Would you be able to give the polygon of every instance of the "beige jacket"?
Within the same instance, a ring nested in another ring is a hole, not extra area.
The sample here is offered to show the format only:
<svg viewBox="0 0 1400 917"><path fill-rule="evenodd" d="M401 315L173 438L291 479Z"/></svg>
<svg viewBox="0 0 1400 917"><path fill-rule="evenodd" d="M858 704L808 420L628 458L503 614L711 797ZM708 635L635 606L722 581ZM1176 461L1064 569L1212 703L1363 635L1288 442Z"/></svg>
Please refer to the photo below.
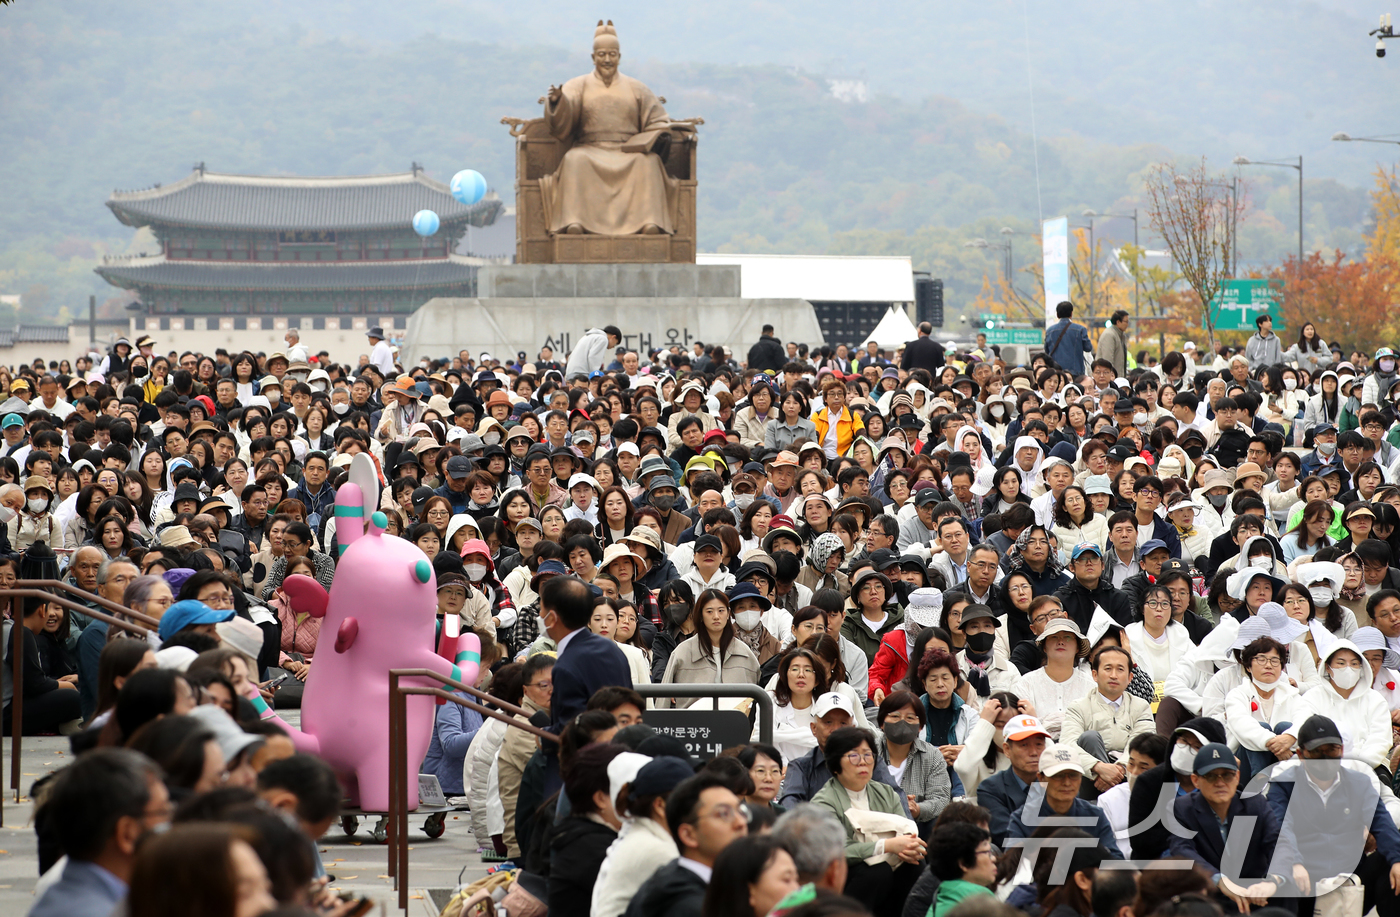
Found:
<svg viewBox="0 0 1400 917"><path fill-rule="evenodd" d="M521 852L515 830L516 810L524 769L538 747L538 741L534 735L521 729L508 727L497 757L499 792L504 811L503 839L508 849L508 855L514 858L521 857ZM540 712L541 708L525 696L520 706L531 713ZM518 721L527 722L526 718L515 716Z"/></svg>
<svg viewBox="0 0 1400 917"><path fill-rule="evenodd" d="M733 422L733 431L739 434L741 444L751 449L756 449L764 445L766 423L779 416L776 407L770 407L768 417L756 417L754 407L749 406L735 414Z"/></svg>
<svg viewBox="0 0 1400 917"><path fill-rule="evenodd" d="M1095 687L1087 696L1070 704L1065 713L1059 742L1074 745L1084 732L1097 731L1111 755L1116 752L1126 757L1129 742L1138 735L1156 732L1155 719L1149 703L1141 698L1125 692L1117 709L1110 705ZM1081 755L1086 770L1098 761L1085 752Z"/></svg>
<svg viewBox="0 0 1400 917"><path fill-rule="evenodd" d="M760 665L754 653L737 636L731 641L718 671L714 655L704 653L697 639L692 636L677 645L669 658L661 684L741 684L756 685L760 676ZM695 698L657 698L657 708L686 708L695 703Z"/></svg>

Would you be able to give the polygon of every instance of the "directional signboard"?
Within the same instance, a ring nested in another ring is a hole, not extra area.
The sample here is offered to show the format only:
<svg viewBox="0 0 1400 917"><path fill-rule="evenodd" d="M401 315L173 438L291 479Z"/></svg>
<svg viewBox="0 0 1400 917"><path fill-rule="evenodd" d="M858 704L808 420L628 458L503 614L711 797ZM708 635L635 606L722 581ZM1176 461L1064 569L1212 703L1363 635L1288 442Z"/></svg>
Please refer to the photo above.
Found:
<svg viewBox="0 0 1400 917"><path fill-rule="evenodd" d="M1275 334L1285 328L1282 310L1283 286L1280 280L1248 279L1243 280L1225 280L1217 297L1211 300L1210 306L1212 323L1218 331L1241 330L1254 331L1256 318L1262 311L1272 315Z"/></svg>
<svg viewBox="0 0 1400 917"><path fill-rule="evenodd" d="M977 332L986 336L988 344L1004 345L1013 344L1039 346L1044 343L1044 329L1031 327L1024 323L1007 323L1002 316L991 313L980 313Z"/></svg>

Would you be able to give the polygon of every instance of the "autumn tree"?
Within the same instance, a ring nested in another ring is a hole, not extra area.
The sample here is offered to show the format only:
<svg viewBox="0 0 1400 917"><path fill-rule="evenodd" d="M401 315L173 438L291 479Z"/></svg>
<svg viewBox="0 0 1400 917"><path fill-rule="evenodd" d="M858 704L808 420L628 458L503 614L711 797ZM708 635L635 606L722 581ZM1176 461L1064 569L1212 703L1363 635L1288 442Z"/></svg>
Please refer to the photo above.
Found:
<svg viewBox="0 0 1400 917"><path fill-rule="evenodd" d="M1392 338L1395 329L1391 312L1392 290L1398 278L1395 263L1384 257L1348 261L1343 252L1334 252L1330 258L1314 251L1300 264L1293 255L1267 275L1283 281L1285 325L1289 330L1298 329L1310 321L1324 340L1367 351Z"/></svg>
<svg viewBox="0 0 1400 917"><path fill-rule="evenodd" d="M1246 194L1234 199L1227 184L1209 172L1203 157L1199 164L1181 172L1174 163L1160 163L1150 168L1146 181L1149 203L1148 213L1152 227L1166 243L1183 278L1195 294L1199 304L1199 314L1212 352L1215 348L1215 331L1208 304L1220 292L1224 280L1234 275L1233 255L1235 227L1246 206Z"/></svg>

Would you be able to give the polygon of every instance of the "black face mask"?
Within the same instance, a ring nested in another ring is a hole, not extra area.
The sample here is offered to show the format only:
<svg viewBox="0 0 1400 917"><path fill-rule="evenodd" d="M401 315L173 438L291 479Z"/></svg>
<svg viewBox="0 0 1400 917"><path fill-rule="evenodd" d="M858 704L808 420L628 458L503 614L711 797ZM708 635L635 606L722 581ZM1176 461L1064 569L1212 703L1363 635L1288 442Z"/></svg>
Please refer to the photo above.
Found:
<svg viewBox="0 0 1400 917"><path fill-rule="evenodd" d="M779 551L774 554L777 578L784 582L790 582L796 579L801 569L801 561L794 553L786 551Z"/></svg>
<svg viewBox="0 0 1400 917"><path fill-rule="evenodd" d="M665 606L663 610L666 621L673 627L680 627L689 616L691 610L689 606L684 603L673 603Z"/></svg>
<svg viewBox="0 0 1400 917"><path fill-rule="evenodd" d="M905 607L909 603L911 592L920 587L915 584L904 581L898 581L893 584L895 594L900 605Z"/></svg>
<svg viewBox="0 0 1400 917"><path fill-rule="evenodd" d="M991 650L995 641L995 634L983 632L981 633L966 635L966 644L973 652L981 654Z"/></svg>
<svg viewBox="0 0 1400 917"><path fill-rule="evenodd" d="M147 368L143 365L135 365L130 368L130 373L133 378L137 379L145 377L148 372Z"/></svg>
<svg viewBox="0 0 1400 917"><path fill-rule="evenodd" d="M1193 462L1199 460L1204 453L1203 447L1194 445L1184 449L1187 455Z"/></svg>

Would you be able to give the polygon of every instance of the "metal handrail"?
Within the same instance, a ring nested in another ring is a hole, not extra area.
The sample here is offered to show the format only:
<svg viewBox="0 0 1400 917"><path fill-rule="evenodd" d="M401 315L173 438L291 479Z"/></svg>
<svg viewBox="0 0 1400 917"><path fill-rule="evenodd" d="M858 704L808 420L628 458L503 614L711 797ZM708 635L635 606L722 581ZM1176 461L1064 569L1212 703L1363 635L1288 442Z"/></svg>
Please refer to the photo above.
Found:
<svg viewBox="0 0 1400 917"><path fill-rule="evenodd" d="M759 725L759 741L771 745L775 714L773 697L762 687L752 684L711 684L707 683L681 684L655 684L634 685L633 689L644 698L678 697L685 698L705 698L740 697L752 699L758 703Z"/></svg>
<svg viewBox="0 0 1400 917"><path fill-rule="evenodd" d="M388 872L399 894L399 908L406 911L408 907L408 808L407 803L409 771L407 757L407 696L431 696L463 706L534 735L538 739L559 742L559 736L516 718L532 716L529 711L500 700L485 692L431 669L390 669L389 761ZM494 709L464 698L441 687L400 685L401 678L422 678L487 701L499 709Z"/></svg>
<svg viewBox="0 0 1400 917"><path fill-rule="evenodd" d="M148 638L152 631L141 623L159 626L156 619L80 589L72 584L58 580L17 580L12 587L0 590L0 606L7 606L12 624L11 657L19 663L11 666L12 686L11 715L11 764L10 785L17 804L21 798L23 655L21 599L41 598L114 627ZM92 602L118 613L110 614L57 594L54 591L82 597L84 602ZM3 819L3 794L0 794L0 819ZM135 619L140 623L134 623L116 614Z"/></svg>
<svg viewBox="0 0 1400 917"><path fill-rule="evenodd" d="M409 898L408 827L407 696L432 696L461 705L543 739L558 742L560 737L516 717L530 717L530 712L502 701L474 687L430 669L390 669L389 755L388 872L398 893L398 908L406 912ZM632 686L643 697L686 697L701 698L740 697L752 699L758 704L760 742L771 743L775 716L773 698L760 686L748 684L653 684ZM442 688L400 685L401 678L423 678L476 697L502 709L491 709Z"/></svg>

